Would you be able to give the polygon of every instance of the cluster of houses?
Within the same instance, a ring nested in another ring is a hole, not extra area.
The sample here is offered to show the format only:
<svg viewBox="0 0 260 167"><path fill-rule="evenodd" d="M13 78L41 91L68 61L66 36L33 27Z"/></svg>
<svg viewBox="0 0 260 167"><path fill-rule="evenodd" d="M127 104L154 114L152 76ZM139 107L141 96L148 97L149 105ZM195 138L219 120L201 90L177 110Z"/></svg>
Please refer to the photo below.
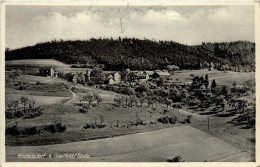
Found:
<svg viewBox="0 0 260 167"><path fill-rule="evenodd" d="M86 81L91 81L95 83L96 84L102 83L111 85L114 84L118 84L121 82L129 82L129 83L133 82L137 82L141 83L146 82L152 79L156 79L164 77L166 78L171 76L171 74L166 70L162 71L158 70L152 71L132 71L128 69L124 73L116 71L104 71L102 76L98 77L93 77L91 76L91 72L90 70L86 72Z"/></svg>
<svg viewBox="0 0 260 167"><path fill-rule="evenodd" d="M91 70L86 70L86 73L82 75L84 75L84 81L87 82L92 82L95 84L105 84L109 85L118 84L122 82L129 82L129 83L133 82L137 82L141 83L149 81L153 79L166 78L170 77L172 75L167 71L169 70L162 70L164 71L159 70L151 71L131 71L130 69L126 69L125 72L111 71L105 71L100 75L102 76L95 77L91 75ZM39 75L42 76L49 77L47 76L56 77L58 76L58 72L52 67L45 67L39 69ZM74 74L72 81L73 82L77 82L77 80L78 74Z"/></svg>

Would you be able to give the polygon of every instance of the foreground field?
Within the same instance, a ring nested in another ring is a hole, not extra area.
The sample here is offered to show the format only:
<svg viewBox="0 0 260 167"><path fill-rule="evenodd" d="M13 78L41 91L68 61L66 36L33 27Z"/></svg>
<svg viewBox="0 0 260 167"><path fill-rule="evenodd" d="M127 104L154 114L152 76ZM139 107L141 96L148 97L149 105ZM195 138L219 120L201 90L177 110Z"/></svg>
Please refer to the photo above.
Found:
<svg viewBox="0 0 260 167"><path fill-rule="evenodd" d="M165 129L131 135L102 139L91 141L78 142L65 144L38 146L26 146L18 147L6 146L7 161L97 161L132 162L165 162L173 157L180 156L185 162L222 161L234 162L243 161L251 161L249 154L240 150L225 142L206 133L191 127L183 126L181 127L169 128ZM60 155L67 153L75 153L88 154L90 158L69 159L71 158L48 158L50 153L55 157L55 154ZM26 154L42 154L46 153L47 158L42 159L23 159L17 158L19 153Z"/></svg>
<svg viewBox="0 0 260 167"><path fill-rule="evenodd" d="M22 153L57 153L72 152L90 154L91 159L78 159L75 161L165 161L179 155L186 161L254 161L255 153L255 138L254 129L247 129L243 124L235 124L233 120L237 119L239 114L231 111L217 110L212 113L212 107L200 111L200 108L193 109L182 103L183 109L177 110L160 104L148 107L147 103L144 103L142 107L135 105L131 107L124 105L117 106L114 102L114 97L119 94L114 92L98 89L94 86L90 86L77 85L71 90L72 84L59 78L43 77L27 75L18 78L22 84L27 85L25 89L19 90L12 80L9 79L9 83L6 88L6 101L19 99L22 96L27 96L31 99L36 99L36 105L41 107L43 114L38 117L30 118L22 118L6 119L6 126L18 125L17 127L26 129L37 126L55 125L58 121L66 126L66 131L61 133L42 132L34 135L22 134L15 136L10 134L6 135L6 143L7 159L11 161L19 161L25 159L17 159L17 153L16 149ZM191 82L190 76L191 72L195 75L203 75L208 74L211 79L215 79L218 85L222 83L231 85L234 81L242 85L245 81L254 79L254 73L241 73L229 72L225 73L217 71L207 71L200 70L196 71L183 71L171 76L174 77L183 76L177 79L182 82ZM96 101L91 103L89 111L81 114L82 105L80 101L90 91L99 94L104 100L98 105ZM177 116L178 120L175 124L164 124L158 121L158 118ZM101 128L83 128L87 125L105 125ZM192 117L190 124L183 122L190 114ZM254 95L248 94L247 96L254 100ZM51 159L51 161L58 161L61 159ZM111 144L103 144L104 141ZM142 123L137 124L140 119ZM140 149L135 147L136 144ZM132 139L135 143L131 143Z"/></svg>
<svg viewBox="0 0 260 167"><path fill-rule="evenodd" d="M172 110L168 113L164 114L164 107L160 107L158 106L157 110L152 110L151 108L143 107L145 108L135 107L128 108L120 107L116 107L112 104L101 104L98 106L92 107L88 113L80 113L79 111L80 107L77 105L69 105L53 105L45 106L43 111L43 115L39 117L31 119L21 119L17 121L18 126L22 128L31 127L36 125L39 126L54 124L58 119L62 123L68 128L66 132L62 133L56 133L52 134L46 133L42 133L34 135L24 136L16 136L6 135L6 145L41 145L62 143L66 143L78 141L95 139L107 137L110 137L148 131L170 127L183 125L181 124L167 124L157 123L157 118L165 116L173 116L178 114ZM83 127L87 124L95 124L93 123L101 124L100 119L100 115L102 115L104 119L103 123L106 127L99 129L84 129ZM138 119L143 121L144 125L132 126L126 127L132 122L136 123L137 115L138 113ZM183 114L178 115L179 120L184 120L187 116ZM156 122L156 124L150 124L150 122Z"/></svg>

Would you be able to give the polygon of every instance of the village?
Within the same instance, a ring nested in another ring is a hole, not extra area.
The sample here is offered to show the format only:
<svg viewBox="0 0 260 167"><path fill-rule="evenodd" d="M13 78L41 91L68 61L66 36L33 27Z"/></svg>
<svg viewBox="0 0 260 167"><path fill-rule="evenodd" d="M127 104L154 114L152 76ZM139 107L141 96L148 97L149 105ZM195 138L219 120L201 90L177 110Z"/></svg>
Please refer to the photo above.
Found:
<svg viewBox="0 0 260 167"><path fill-rule="evenodd" d="M74 72L64 73L61 71L58 72L54 67L39 67L39 73L35 74L40 76L47 77L59 77L67 80L75 84L77 83L85 85L85 84L94 85L94 84L98 87L103 84L106 85L119 85L124 83L128 83L132 86L143 83L151 82L155 83L159 80L172 80L170 76L175 74L173 73L180 70L179 66L173 65L167 65L164 70L155 70L151 71L143 70L133 70L127 69L120 71L103 71L100 66L93 67L92 69L86 68L85 73L79 72ZM210 63L205 62L201 65L201 69L207 69L210 71L214 69L214 66L212 62ZM223 70L235 70L232 68L226 68L226 66L223 66ZM75 64L71 66L75 68ZM175 82L177 81L172 81Z"/></svg>
<svg viewBox="0 0 260 167"><path fill-rule="evenodd" d="M256 162L256 156L256 70L255 13L257 5L186 5L154 5L150 2L143 6L134 3L123 5L118 4L104 5L92 3L84 5L39 5L27 4L17 5L3 4L6 22L2 22L5 30L4 50L3 59L5 71L2 76L4 80L3 103L5 162L11 162Z"/></svg>

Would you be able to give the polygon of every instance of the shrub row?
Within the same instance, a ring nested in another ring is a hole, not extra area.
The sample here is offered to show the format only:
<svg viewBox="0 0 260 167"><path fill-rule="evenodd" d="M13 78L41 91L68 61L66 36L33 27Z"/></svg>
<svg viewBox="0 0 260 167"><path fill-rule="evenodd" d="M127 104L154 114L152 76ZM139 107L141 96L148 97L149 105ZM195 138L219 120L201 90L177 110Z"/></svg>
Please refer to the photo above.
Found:
<svg viewBox="0 0 260 167"><path fill-rule="evenodd" d="M98 129L103 128L107 125L102 125L92 124L88 124L88 123L82 128L87 129Z"/></svg>
<svg viewBox="0 0 260 167"><path fill-rule="evenodd" d="M41 116L43 114L42 109L38 108L34 108L36 109L29 109L24 112L23 110L13 111L6 111L6 118L11 119L24 117L25 118L35 118Z"/></svg>
<svg viewBox="0 0 260 167"><path fill-rule="evenodd" d="M158 118L158 122L165 124L171 123L169 124L175 124L177 121L177 117L176 116L170 117L166 116L164 117Z"/></svg>
<svg viewBox="0 0 260 167"><path fill-rule="evenodd" d="M58 133L65 132L67 128L66 126L61 124L62 123L59 123L55 125L36 126L25 128L17 127L17 125L13 125L12 127L7 127L5 132L7 135L11 135L15 136L20 135L33 135L38 134L44 131L47 132L53 133L60 132Z"/></svg>

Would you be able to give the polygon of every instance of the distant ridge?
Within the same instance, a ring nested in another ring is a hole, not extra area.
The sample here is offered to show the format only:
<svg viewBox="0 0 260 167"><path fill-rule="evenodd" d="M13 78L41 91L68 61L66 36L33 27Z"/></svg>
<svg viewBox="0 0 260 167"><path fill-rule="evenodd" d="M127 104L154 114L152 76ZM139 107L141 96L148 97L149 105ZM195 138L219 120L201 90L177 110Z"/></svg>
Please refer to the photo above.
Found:
<svg viewBox="0 0 260 167"><path fill-rule="evenodd" d="M52 58L68 64L82 63L83 64L104 64L106 70L119 70L127 68L134 70L147 70L164 69L168 64L178 66L182 69L199 69L204 62L213 63L216 69L220 69L222 66L227 64L231 67L237 67L249 70L255 70L255 43L244 41L231 42L213 43L202 43L201 45L191 46L185 45L171 41L158 41L158 42L146 39L142 40L134 38L117 38L119 39L107 38L103 39L99 38L99 39L68 41L54 41L43 43L39 43L35 45L13 50L6 49L6 60L27 59L47 59Z"/></svg>

